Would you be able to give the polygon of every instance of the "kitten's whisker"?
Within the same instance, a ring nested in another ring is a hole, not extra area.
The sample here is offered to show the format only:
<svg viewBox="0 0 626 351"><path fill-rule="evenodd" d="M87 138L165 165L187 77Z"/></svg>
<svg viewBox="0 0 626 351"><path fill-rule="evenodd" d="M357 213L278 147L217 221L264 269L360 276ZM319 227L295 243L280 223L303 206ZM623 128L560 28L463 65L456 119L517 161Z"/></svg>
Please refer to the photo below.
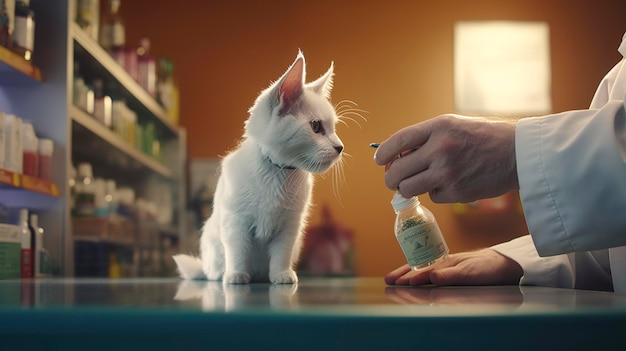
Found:
<svg viewBox="0 0 626 351"><path fill-rule="evenodd" d="M363 109L353 108L344 108L340 110L342 113L349 112L365 113L369 113L369 111ZM363 118L365 119L364 116Z"/></svg>
<svg viewBox="0 0 626 351"><path fill-rule="evenodd" d="M335 110L346 107L350 107L350 105L358 106L358 104L351 100L346 99L339 101L335 106Z"/></svg>
<svg viewBox="0 0 626 351"><path fill-rule="evenodd" d="M340 205L340 206L344 207L341 201L340 190L341 186L347 185L345 174L344 163L345 161L343 157L344 153L342 156L333 167L333 175L332 182L333 192L334 196Z"/></svg>
<svg viewBox="0 0 626 351"><path fill-rule="evenodd" d="M345 121L342 120L347 120L352 122L356 124L358 127L362 129L362 127L358 121L353 118L349 117L345 115L341 115L340 117L339 115L339 121L343 121L345 125ZM347 123L346 126L348 126Z"/></svg>
<svg viewBox="0 0 626 351"><path fill-rule="evenodd" d="M345 110L341 112L338 116L342 116L349 115L360 117L363 121L367 122L367 118L362 115L362 113L368 113L367 111L355 110L349 109L351 110Z"/></svg>
<svg viewBox="0 0 626 351"><path fill-rule="evenodd" d="M346 111L353 110L358 110L362 112L367 112L367 111L355 108L354 106L358 106L356 103L350 100L343 100L335 106L335 111L339 114Z"/></svg>

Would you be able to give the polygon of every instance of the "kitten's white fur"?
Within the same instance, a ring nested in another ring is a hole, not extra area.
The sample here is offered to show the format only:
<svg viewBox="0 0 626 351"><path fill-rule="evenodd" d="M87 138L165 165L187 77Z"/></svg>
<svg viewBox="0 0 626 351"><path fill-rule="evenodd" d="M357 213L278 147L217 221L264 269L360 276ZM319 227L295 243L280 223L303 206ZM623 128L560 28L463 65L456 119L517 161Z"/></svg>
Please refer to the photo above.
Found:
<svg viewBox="0 0 626 351"><path fill-rule="evenodd" d="M225 283L244 284L253 281L270 281L275 284L292 284L298 281L294 268L299 256L303 238L303 231L308 214L313 183L312 173L322 173L334 165L341 157L343 145L335 132L335 125L338 119L335 111L329 100L333 79L333 65L318 79L310 83L305 83L305 59L300 51L294 62L280 79L262 91L249 111L250 115L245 124L245 131L243 139L238 146L224 157L221 164L221 173L214 196L213 213L203 226L200 244L200 258L183 255L174 256L180 275L186 279L198 279L221 280Z"/></svg>

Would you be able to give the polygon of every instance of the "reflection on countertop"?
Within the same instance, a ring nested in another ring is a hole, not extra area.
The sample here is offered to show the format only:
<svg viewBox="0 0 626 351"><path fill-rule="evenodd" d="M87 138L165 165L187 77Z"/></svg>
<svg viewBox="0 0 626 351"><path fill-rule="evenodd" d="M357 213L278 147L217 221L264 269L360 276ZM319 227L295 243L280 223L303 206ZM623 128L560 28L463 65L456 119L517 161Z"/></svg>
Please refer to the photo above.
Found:
<svg viewBox="0 0 626 351"><path fill-rule="evenodd" d="M184 280L179 283L177 292L173 299L180 301L186 301L192 303L200 303L202 311L226 311L224 312L266 306L271 309L286 310L292 310L298 308L297 284L283 284L279 285L269 284L223 284L217 281L204 281Z"/></svg>
<svg viewBox="0 0 626 351"><path fill-rule="evenodd" d="M300 313L324 315L373 315L426 316L524 314L529 313L544 314L568 312L599 311L610 313L626 313L626 295L582 290L510 286L438 287L427 286L421 287L386 286L381 278L303 278L300 283L292 285L257 284L229 285L214 281L188 281L175 278L157 279L82 279L44 279L0 281L0 312L4 309L31 307L38 309L59 308L78 311L82 308L105 308L111 311L122 310L139 312L143 310L180 310L188 312L287 313Z"/></svg>

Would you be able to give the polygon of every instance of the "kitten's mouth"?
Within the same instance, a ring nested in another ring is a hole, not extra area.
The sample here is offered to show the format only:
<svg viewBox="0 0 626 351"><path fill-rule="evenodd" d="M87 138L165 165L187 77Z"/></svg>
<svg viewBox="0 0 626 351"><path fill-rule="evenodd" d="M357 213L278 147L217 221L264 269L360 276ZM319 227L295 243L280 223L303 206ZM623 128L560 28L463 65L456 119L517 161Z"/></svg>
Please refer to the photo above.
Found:
<svg viewBox="0 0 626 351"><path fill-rule="evenodd" d="M331 168L336 164L340 157L341 156L337 156L337 157L319 162L314 163L308 170L309 172L316 173L323 173L327 171Z"/></svg>

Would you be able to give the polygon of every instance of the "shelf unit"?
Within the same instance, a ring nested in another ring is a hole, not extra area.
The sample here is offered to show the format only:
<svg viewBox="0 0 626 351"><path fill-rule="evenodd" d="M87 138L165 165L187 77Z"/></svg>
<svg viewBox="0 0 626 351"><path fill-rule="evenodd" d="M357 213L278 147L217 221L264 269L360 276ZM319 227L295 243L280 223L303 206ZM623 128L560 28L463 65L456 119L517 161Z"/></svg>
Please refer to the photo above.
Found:
<svg viewBox="0 0 626 351"><path fill-rule="evenodd" d="M0 110L31 120L39 136L52 139L55 145L52 180L49 184L50 194L43 191L46 184L29 178L0 171L0 202L12 207L26 207L39 212L41 225L46 229L44 245L60 264L60 274L71 277L75 272L74 247L77 242L104 243L132 247L138 243L129 239L86 238L74 233L69 204L70 189L68 183L71 166L83 162L92 162L95 175L113 179L119 184L131 187L142 197L149 196L155 187L168 189L174 201L172 217L174 221L156 226L157 234L175 238L186 233L185 219L186 197L186 134L184 129L177 126L167 119L165 110L136 82L117 63L98 43L87 36L73 20L76 0L60 1L32 0L30 5L37 15L34 59L33 63L28 62L4 48L0 48ZM163 160L159 160L137 149L84 111L74 106L72 102L74 60L80 63L81 71L87 81L96 77L112 83L125 100L129 108L137 113L139 119L154 123L161 132Z"/></svg>
<svg viewBox="0 0 626 351"><path fill-rule="evenodd" d="M25 60L8 49L4 47L0 46L0 71L3 78L13 80L22 79L24 76L29 77L34 80L40 82L42 81L41 72L36 66ZM6 76L8 76L15 76L12 78Z"/></svg>

